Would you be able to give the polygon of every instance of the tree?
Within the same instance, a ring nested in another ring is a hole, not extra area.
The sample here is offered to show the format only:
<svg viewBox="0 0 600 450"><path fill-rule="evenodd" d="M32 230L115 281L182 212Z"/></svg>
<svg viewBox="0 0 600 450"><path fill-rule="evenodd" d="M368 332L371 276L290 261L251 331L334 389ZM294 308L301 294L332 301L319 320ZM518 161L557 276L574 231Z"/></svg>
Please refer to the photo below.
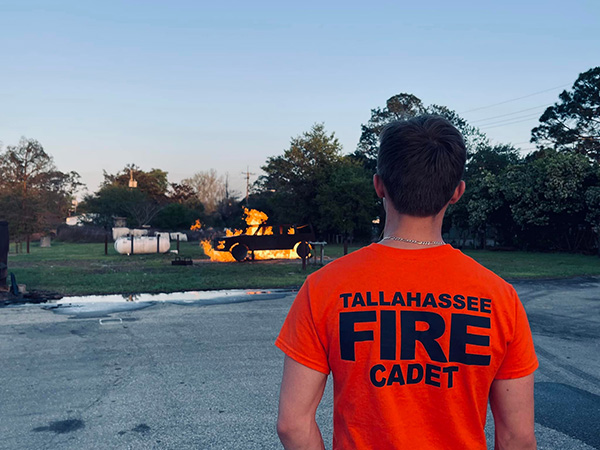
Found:
<svg viewBox="0 0 600 450"><path fill-rule="evenodd" d="M165 205L164 203L159 203L146 193L138 189L125 187L117 185L107 185L100 188L99 191L84 198L84 207L86 211L95 215L94 223L106 228L113 227L113 217L123 217L127 218L128 226L137 227L148 224Z"/></svg>
<svg viewBox="0 0 600 450"><path fill-rule="evenodd" d="M372 228L372 220L377 214L378 207L376 198L371 194L373 190L372 179L363 167L350 158L344 158L340 164L336 165L327 183L322 184L319 188L316 200L319 209L320 217L319 228L328 232L343 234L346 242L349 237L358 235L370 240Z"/></svg>
<svg viewBox="0 0 600 450"><path fill-rule="evenodd" d="M79 176L76 172L64 173L57 170L50 155L46 153L39 141L22 137L17 146L8 146L5 152L0 154L0 215L10 223L11 234L18 236L28 235L35 232L46 231L50 228L55 226L66 216L71 205L71 201L77 189L82 185L79 181Z"/></svg>
<svg viewBox="0 0 600 450"><path fill-rule="evenodd" d="M592 185L588 187L585 193L585 200L587 208L586 221L596 235L596 244L598 257L600 254L600 164L595 164L593 168L593 177L594 181Z"/></svg>
<svg viewBox="0 0 600 450"><path fill-rule="evenodd" d="M432 105L425 107L419 98L411 94L401 93L388 99L384 108L376 108L371 110L371 117L366 125L361 125L362 130L358 145L353 157L362 163L364 167L372 173L375 172L380 133L386 125L394 121L405 120L424 114L429 114L442 116L448 120L462 132L469 154L476 152L479 148L489 146L487 138L476 128L470 125L455 112L444 106Z"/></svg>
<svg viewBox="0 0 600 450"><path fill-rule="evenodd" d="M579 75L570 91L564 90L559 96L559 101L547 108L539 119L540 125L532 129L531 142L536 143L540 149L551 148L560 151L566 151L580 153L586 155L591 159L600 162L600 67L595 67Z"/></svg>
<svg viewBox="0 0 600 450"><path fill-rule="evenodd" d="M96 215L94 223L106 227L112 227L114 217L127 217L129 226L137 226L148 225L151 221L169 202L168 192L169 186L166 171L154 168L147 172L142 170L134 164L126 165L119 173L109 174L104 170L104 180L99 190L95 193L84 198L83 208L87 211ZM178 195L184 195L180 191Z"/></svg>
<svg viewBox="0 0 600 450"><path fill-rule="evenodd" d="M598 180L587 157L582 154L558 152L554 150L543 150L530 155L520 163L509 167L503 179L503 192L510 205L513 219L521 227L520 238L528 247L546 250L560 250L577 251L591 249L590 237L593 236L590 226L585 223L588 212L588 206L586 202L586 192L590 192L590 202L594 202L592 187L598 185Z"/></svg>
<svg viewBox="0 0 600 450"><path fill-rule="evenodd" d="M217 206L216 214L207 218L207 222L213 226L221 226L232 229L243 229L246 225L244 217L245 198L240 201L235 193L221 200ZM271 213L255 203L253 198L252 204L253 208L265 212L269 215Z"/></svg>
<svg viewBox="0 0 600 450"><path fill-rule="evenodd" d="M190 186L184 183L170 183L170 191L168 195L169 200L172 202L183 204L183 203L194 202L200 203L196 196L194 189Z"/></svg>
<svg viewBox="0 0 600 450"><path fill-rule="evenodd" d="M182 184L190 186L194 191L199 201L204 205L205 211L209 214L216 212L218 204L228 196L225 178L217 174L216 170L210 169L211 170L197 172L192 177L182 180Z"/></svg>
<svg viewBox="0 0 600 450"><path fill-rule="evenodd" d="M204 217L202 205L198 203L199 207L195 208L188 204L184 203L170 203L158 212L152 223L156 227L167 230L189 230L196 220L200 220L201 223L204 223Z"/></svg>
<svg viewBox="0 0 600 450"><path fill-rule="evenodd" d="M517 229L502 189L503 185L503 177L507 169L511 166L518 163L520 159L517 150L509 145L498 145L493 147L483 147L471 157L466 166L464 177L467 187L463 198L448 210L448 220L457 227L470 231L472 235L479 237L481 247L485 247L490 230L502 245L514 245L513 239Z"/></svg>
<svg viewBox="0 0 600 450"><path fill-rule="evenodd" d="M168 198L169 203L157 213L151 224L159 228L171 230L184 229L188 229L198 220L204 224L205 222L204 207L197 197L193 188L185 183L171 183Z"/></svg>
<svg viewBox="0 0 600 450"><path fill-rule="evenodd" d="M316 201L320 186L329 182L335 167L342 159L342 147L334 133L328 134L325 130L324 124L314 124L310 130L297 137L292 138L289 148L285 150L283 155L269 157L266 164L262 168L266 175L260 176L255 186L258 192L269 196L269 202L275 215L274 220L281 223L320 223L320 216L319 207Z"/></svg>
<svg viewBox="0 0 600 450"><path fill-rule="evenodd" d="M596 235L596 244L598 256L600 256L600 186L591 186L586 192L585 196L586 202L588 209L588 213L586 219L589 224Z"/></svg>
<svg viewBox="0 0 600 450"><path fill-rule="evenodd" d="M136 182L136 189L146 194L157 202L162 203L165 201L169 185L167 177L168 173L160 169L153 168L147 173L134 164L130 164L116 174L109 174L104 170L104 180L101 187L110 186L117 186L126 188L130 187L130 179Z"/></svg>
<svg viewBox="0 0 600 450"><path fill-rule="evenodd" d="M310 130L291 140L290 146L282 155L270 157L262 168L266 174L260 177L256 184L256 191L253 196L253 204L260 204L274 221L280 223L313 224L318 234L322 236L327 233L343 234L346 238L355 235L371 238L371 222L376 213L377 203L372 184L372 176L352 158L342 155L342 148L334 133L327 133L323 124L314 124Z"/></svg>

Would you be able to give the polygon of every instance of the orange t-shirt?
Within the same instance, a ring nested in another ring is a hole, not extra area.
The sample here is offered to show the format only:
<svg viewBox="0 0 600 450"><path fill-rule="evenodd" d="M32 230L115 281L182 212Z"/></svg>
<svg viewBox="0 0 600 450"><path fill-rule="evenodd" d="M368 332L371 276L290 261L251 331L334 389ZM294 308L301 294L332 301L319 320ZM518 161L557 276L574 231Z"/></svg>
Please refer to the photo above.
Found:
<svg viewBox="0 0 600 450"><path fill-rule="evenodd" d="M417 250L405 250L374 244L336 260L308 277L295 299L276 342L278 347L297 362L325 374L332 372L334 383L334 449L486 449L484 429L489 392L492 380L518 378L531 374L538 366L526 313L512 286L459 251L448 245Z"/></svg>

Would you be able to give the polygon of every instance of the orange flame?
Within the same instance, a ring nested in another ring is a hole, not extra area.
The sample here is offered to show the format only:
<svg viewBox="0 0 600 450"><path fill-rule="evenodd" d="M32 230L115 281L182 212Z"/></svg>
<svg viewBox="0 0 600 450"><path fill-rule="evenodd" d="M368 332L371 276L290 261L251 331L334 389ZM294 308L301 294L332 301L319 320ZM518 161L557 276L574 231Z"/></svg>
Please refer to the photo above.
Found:
<svg viewBox="0 0 600 450"><path fill-rule="evenodd" d="M259 260L274 259L300 259L296 252L292 250L263 250L259 251L255 251L255 259Z"/></svg>
<svg viewBox="0 0 600 450"><path fill-rule="evenodd" d="M236 262L230 252L215 251L212 246L210 240L204 240L200 242L200 243L206 256L208 256L211 261L230 262Z"/></svg>
<svg viewBox="0 0 600 450"><path fill-rule="evenodd" d="M198 219L197 218L195 222L190 228L191 231L196 231L200 230L202 226L200 220Z"/></svg>
<svg viewBox="0 0 600 450"><path fill-rule="evenodd" d="M260 226L267 221L268 217L265 213L257 210L244 208L245 221L247 225L246 230L225 230L227 237L236 236L243 234L250 235L273 235L273 226ZM254 260L279 259L300 259L295 250L258 250L254 252ZM213 261L228 262L234 262L235 260L230 252L216 251L209 240L204 240L200 242L205 254ZM291 226L287 231L287 235L295 234L295 230ZM217 243L217 249L224 249L224 243Z"/></svg>

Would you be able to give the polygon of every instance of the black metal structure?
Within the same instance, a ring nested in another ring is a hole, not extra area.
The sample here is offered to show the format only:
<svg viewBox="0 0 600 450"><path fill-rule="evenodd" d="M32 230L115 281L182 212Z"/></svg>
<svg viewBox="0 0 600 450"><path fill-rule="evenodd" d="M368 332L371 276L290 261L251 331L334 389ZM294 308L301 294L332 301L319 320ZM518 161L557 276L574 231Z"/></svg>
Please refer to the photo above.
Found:
<svg viewBox="0 0 600 450"><path fill-rule="evenodd" d="M216 238L213 243L213 248L217 251L226 252L230 252L235 259L240 262L249 258L253 260L253 252L260 250L295 250L301 258L305 258L309 256L311 248L308 242L315 240L315 236L314 231L311 225L293 226L295 225L278 225L272 226L273 234L264 234L271 226L264 224L260 224L253 234L244 234L233 236ZM293 234L288 234L291 228Z"/></svg>
<svg viewBox="0 0 600 450"><path fill-rule="evenodd" d="M0 221L0 290L6 289L7 282L8 268L9 237L8 226L8 222L4 221Z"/></svg>
<svg viewBox="0 0 600 450"><path fill-rule="evenodd" d="M176 257L175 259L171 261L171 264L177 266L184 266L193 265L193 260L190 258L180 257Z"/></svg>

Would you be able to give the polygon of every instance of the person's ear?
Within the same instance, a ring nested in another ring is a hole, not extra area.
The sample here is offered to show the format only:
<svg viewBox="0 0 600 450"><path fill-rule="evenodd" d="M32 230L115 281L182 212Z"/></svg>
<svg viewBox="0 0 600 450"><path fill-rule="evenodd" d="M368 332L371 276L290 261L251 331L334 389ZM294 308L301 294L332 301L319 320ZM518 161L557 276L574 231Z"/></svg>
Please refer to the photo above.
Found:
<svg viewBox="0 0 600 450"><path fill-rule="evenodd" d="M376 193L379 198L385 198L386 196L385 188L383 182L381 178L378 174L374 174L373 178L373 182Z"/></svg>
<svg viewBox="0 0 600 450"><path fill-rule="evenodd" d="M465 191L466 186L465 181L461 180L455 190L449 202L449 204L453 204L457 203L464 193Z"/></svg>

